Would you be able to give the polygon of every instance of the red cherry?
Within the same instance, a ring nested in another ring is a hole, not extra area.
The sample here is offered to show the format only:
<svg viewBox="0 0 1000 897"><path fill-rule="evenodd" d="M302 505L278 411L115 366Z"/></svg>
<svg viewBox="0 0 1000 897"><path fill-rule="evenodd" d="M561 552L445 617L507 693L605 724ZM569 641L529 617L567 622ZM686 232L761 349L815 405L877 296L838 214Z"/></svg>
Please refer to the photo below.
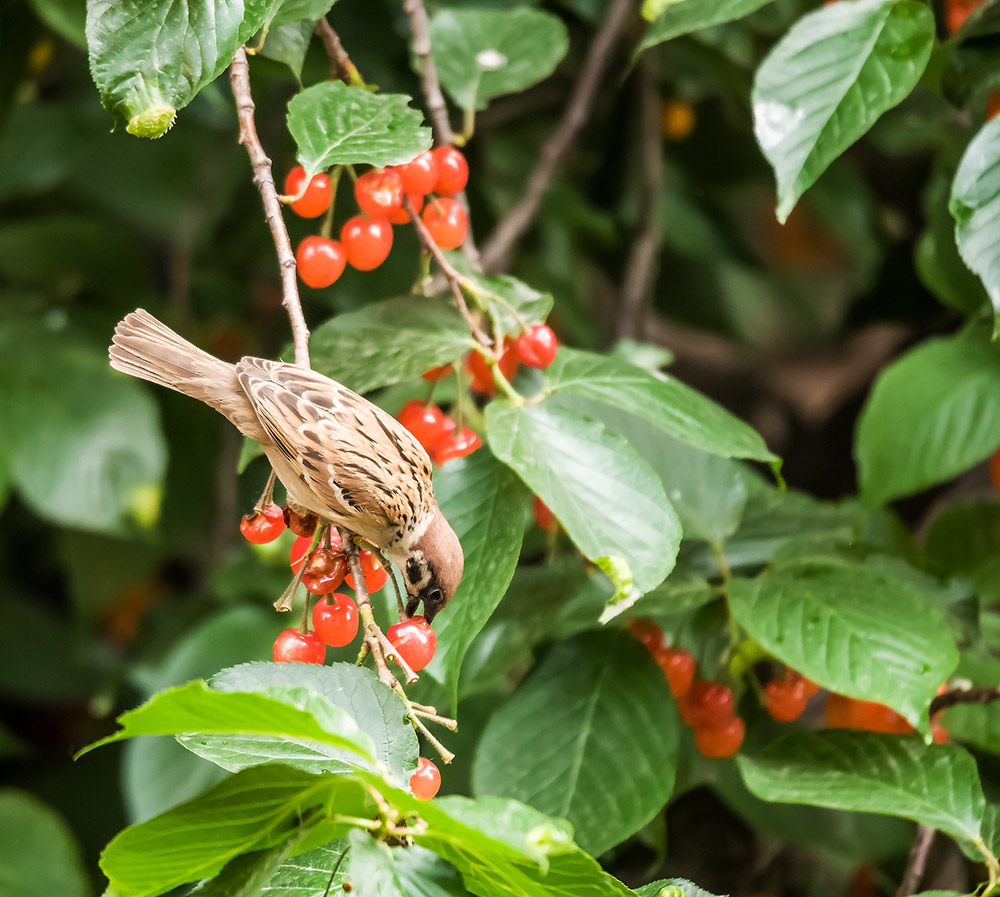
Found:
<svg viewBox="0 0 1000 897"><path fill-rule="evenodd" d="M280 507L273 503L266 506L262 511L243 516L240 525L240 531L247 540L256 544L262 544L269 543L275 540L281 535L285 528L284 514Z"/></svg>
<svg viewBox="0 0 1000 897"><path fill-rule="evenodd" d="M403 181L399 172L393 168L381 170L372 170L359 177L354 186L354 193L359 208L374 218L385 217L389 213L400 208L403 196Z"/></svg>
<svg viewBox="0 0 1000 897"><path fill-rule="evenodd" d="M325 662L326 647L321 639L313 632L302 633L295 629L286 629L277 636L273 648L273 661L278 662L296 662L321 664Z"/></svg>
<svg viewBox="0 0 1000 897"><path fill-rule="evenodd" d="M695 726L708 729L717 727L725 723L733 716L734 700L733 692L729 687L717 682L701 681L692 684L688 692L689 712Z"/></svg>
<svg viewBox="0 0 1000 897"><path fill-rule="evenodd" d="M409 214L405 208L401 207L388 213L387 218L391 224L406 224L410 223L410 219ZM415 212L419 212L423 206L424 202L423 196L412 193L407 193L407 196Z"/></svg>
<svg viewBox="0 0 1000 897"><path fill-rule="evenodd" d="M420 756L416 772L410 777L409 784L411 792L418 800L429 800L438 794L441 783L441 775L436 765L426 758Z"/></svg>
<svg viewBox="0 0 1000 897"><path fill-rule="evenodd" d="M436 634L424 617L420 615L414 615L411 619L392 625L386 634L389 641L395 647L403 661L414 671L423 670L431 660L435 652L437 643Z"/></svg>
<svg viewBox="0 0 1000 897"><path fill-rule="evenodd" d="M440 440L436 447L435 460L438 465L442 466L451 459L465 457L481 447L482 441L478 435L468 427L464 427L461 431L445 437Z"/></svg>
<svg viewBox="0 0 1000 897"><path fill-rule="evenodd" d="M316 516L312 514L299 514L286 505L283 509L285 524L295 535L305 537L310 537L314 534L318 521Z"/></svg>
<svg viewBox="0 0 1000 897"><path fill-rule="evenodd" d="M303 585L311 592L318 595L326 595L331 593L343 582L348 565L346 557L340 553L336 553L324 548L316 548L308 558L302 578Z"/></svg>
<svg viewBox="0 0 1000 897"><path fill-rule="evenodd" d="M399 422L414 435L418 441L429 454L449 431L449 420L437 405L425 405L421 400L414 400L407 403L401 410L398 417Z"/></svg>
<svg viewBox="0 0 1000 897"><path fill-rule="evenodd" d="M558 345L554 332L546 324L536 324L527 331L519 336L515 344L517 354L521 362L530 367L540 369L549 366L556 357Z"/></svg>
<svg viewBox="0 0 1000 897"><path fill-rule="evenodd" d="M360 550L359 555L359 560L363 575L365 586L369 594L376 592L385 586L388 579L388 573L370 550ZM350 588L355 588L352 573L347 573L346 580Z"/></svg>
<svg viewBox="0 0 1000 897"><path fill-rule="evenodd" d="M807 702L805 682L800 678L789 678L784 680L773 680L767 683L764 690L765 698L765 705L768 713L775 721L787 723L799 718L805 709Z"/></svg>
<svg viewBox="0 0 1000 897"><path fill-rule="evenodd" d="M634 636L651 652L664 649L664 638L662 630L659 626L650 620L644 619L637 619L630 622L628 628L630 633Z"/></svg>
<svg viewBox="0 0 1000 897"><path fill-rule="evenodd" d="M695 725L694 738L696 747L703 756L710 758L717 758L730 757L737 752L743 741L745 734L745 726L742 719L736 715L724 721L721 725L712 727L700 725Z"/></svg>
<svg viewBox="0 0 1000 897"><path fill-rule="evenodd" d="M468 229L467 215L465 209L454 199L445 197L432 201L423 211L421 217L436 245L442 249L449 250L458 248L464 240Z"/></svg>
<svg viewBox="0 0 1000 897"><path fill-rule="evenodd" d="M414 194L422 197L435 189L439 176L439 164L433 151L425 151L409 162L396 167L402 178L404 190L409 194Z"/></svg>
<svg viewBox="0 0 1000 897"><path fill-rule="evenodd" d="M385 218L377 218L369 219L359 215L348 219L341 230L341 239L348 263L357 270L367 271L376 268L383 263L391 251L393 240L392 227Z"/></svg>
<svg viewBox="0 0 1000 897"><path fill-rule="evenodd" d="M314 608L312 617L314 632L324 643L332 647L342 647L353 641L359 629L359 622L357 606L349 596L339 593L335 593L318 601Z"/></svg>
<svg viewBox="0 0 1000 897"><path fill-rule="evenodd" d="M675 699L684 698L689 692L695 675L695 661L690 652L683 648L668 648L654 653L654 657L666 677L672 693Z"/></svg>
<svg viewBox="0 0 1000 897"><path fill-rule="evenodd" d="M307 286L318 289L330 286L342 275L346 264L346 256L343 246L336 241L313 235L302 240L296 251L296 263L299 276Z"/></svg>
<svg viewBox="0 0 1000 897"><path fill-rule="evenodd" d="M471 389L483 395L494 395L496 391L496 384L490 365L480 353L473 351L468 356L466 362L466 370L471 376ZM519 364L519 359L512 344L506 344L497 365L501 373L508 381L512 379L516 372Z"/></svg>
<svg viewBox="0 0 1000 897"><path fill-rule="evenodd" d="M1000 490L1000 448L989 458L989 472L990 480L995 489Z"/></svg>
<svg viewBox="0 0 1000 897"><path fill-rule="evenodd" d="M439 195L448 196L457 194L464 190L468 182L469 172L468 164L463 154L452 146L437 147L432 152L438 166L438 176L433 191Z"/></svg>
<svg viewBox="0 0 1000 897"><path fill-rule="evenodd" d="M536 522L544 531L554 532L559 530L560 526L550 509L536 495L533 500L533 514Z"/></svg>
<svg viewBox="0 0 1000 897"><path fill-rule="evenodd" d="M447 365L433 367L421 375L424 380L431 382L439 381L444 379L452 372L452 364L445 364Z"/></svg>
<svg viewBox="0 0 1000 897"><path fill-rule="evenodd" d="M807 700L815 696L820 690L820 686L811 680L803 676L795 670L787 668L787 678L800 680L803 684L805 695Z"/></svg>
<svg viewBox="0 0 1000 897"><path fill-rule="evenodd" d="M307 218L314 218L326 213L332 198L332 182L326 173L321 172L313 176L300 199L290 204L292 209L300 217ZM284 193L288 196L297 196L301 190L306 176L305 169L300 165L291 169L286 177L284 184Z"/></svg>
<svg viewBox="0 0 1000 897"><path fill-rule="evenodd" d="M298 573L299 569L302 565L313 544L313 536L299 536L293 543L290 550L290 564L293 572Z"/></svg>

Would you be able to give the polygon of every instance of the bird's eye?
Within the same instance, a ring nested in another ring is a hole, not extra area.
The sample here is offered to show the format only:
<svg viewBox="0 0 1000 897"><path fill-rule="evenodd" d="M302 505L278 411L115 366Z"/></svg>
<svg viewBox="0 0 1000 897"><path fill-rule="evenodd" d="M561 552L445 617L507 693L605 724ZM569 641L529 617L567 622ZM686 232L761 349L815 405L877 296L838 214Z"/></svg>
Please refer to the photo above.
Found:
<svg viewBox="0 0 1000 897"><path fill-rule="evenodd" d="M434 603L440 602L443 598L443 594L442 590L438 588L434 588L429 591L427 595L427 599Z"/></svg>

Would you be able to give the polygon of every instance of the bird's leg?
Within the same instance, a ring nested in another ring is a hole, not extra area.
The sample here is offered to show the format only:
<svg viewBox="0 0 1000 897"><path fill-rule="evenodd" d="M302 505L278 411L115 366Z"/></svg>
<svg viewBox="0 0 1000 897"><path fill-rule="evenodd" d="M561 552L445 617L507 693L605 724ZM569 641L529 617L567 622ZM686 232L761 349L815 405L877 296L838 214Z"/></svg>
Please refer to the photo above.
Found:
<svg viewBox="0 0 1000 897"><path fill-rule="evenodd" d="M261 495L254 506L254 511L261 514L267 506L273 503L273 492L276 481L276 474L272 467L264 489Z"/></svg>
<svg viewBox="0 0 1000 897"><path fill-rule="evenodd" d="M303 555L302 561L292 581L279 598L274 604L276 610L286 612L291 610L296 591L306 569L308 556L329 530L328 526L318 526L314 536L313 543L308 552Z"/></svg>

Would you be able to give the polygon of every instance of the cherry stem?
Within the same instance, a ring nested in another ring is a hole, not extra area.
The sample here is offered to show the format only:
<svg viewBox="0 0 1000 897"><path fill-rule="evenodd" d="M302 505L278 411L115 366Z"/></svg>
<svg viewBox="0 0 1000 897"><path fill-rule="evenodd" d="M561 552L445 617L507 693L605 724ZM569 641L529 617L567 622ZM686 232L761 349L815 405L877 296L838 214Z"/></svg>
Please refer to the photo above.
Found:
<svg viewBox="0 0 1000 897"><path fill-rule="evenodd" d="M302 617L299 628L299 632L304 635L308 633L309 629L308 625L311 600L308 590L306 593ZM305 566L305 563L303 563L303 570Z"/></svg>
<svg viewBox="0 0 1000 897"><path fill-rule="evenodd" d="M276 481L276 474L272 467L264 489L261 495L254 506L254 511L258 513L262 513L266 507L273 503L273 492Z"/></svg>
<svg viewBox="0 0 1000 897"><path fill-rule="evenodd" d="M406 705L409 719L414 728L424 736L427 741L431 744L446 764L450 764L455 759L455 754L447 749L430 731L422 721L421 716L430 719L434 716L432 721L440 723L453 731L457 729L457 722L448 718L438 717L422 712L422 705L414 705L407 697L402 687L398 683L394 689Z"/></svg>
<svg viewBox="0 0 1000 897"><path fill-rule="evenodd" d="M274 604L275 609L282 612L287 612L291 611L295 593L304 574L309 556L322 539L324 532L328 531L328 526L318 526L314 534L312 545L309 550L305 553L292 581L279 598Z"/></svg>
<svg viewBox="0 0 1000 897"><path fill-rule="evenodd" d="M333 227L335 205L339 181L343 171L343 166L339 165L334 167L330 175L331 187L331 196L330 203L324 217L321 227L320 236L326 239L331 239Z"/></svg>
<svg viewBox="0 0 1000 897"><path fill-rule="evenodd" d="M418 214L408 196L404 192L402 206L407 213L416 230L419 241L427 252L432 256L446 278L459 311L468 324L473 335L481 345L489 345L491 341L481 328L469 309L462 291L463 278L445 256L434 240L422 219Z"/></svg>

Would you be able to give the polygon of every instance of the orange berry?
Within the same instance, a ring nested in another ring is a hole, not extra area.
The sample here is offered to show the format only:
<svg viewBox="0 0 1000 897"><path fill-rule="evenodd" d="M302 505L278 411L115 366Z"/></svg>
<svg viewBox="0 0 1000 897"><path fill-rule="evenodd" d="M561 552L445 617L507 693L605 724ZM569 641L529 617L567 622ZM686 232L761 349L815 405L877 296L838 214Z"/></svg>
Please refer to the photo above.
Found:
<svg viewBox="0 0 1000 897"><path fill-rule="evenodd" d="M737 752L745 737L745 726L743 720L736 715L718 726L710 727L696 725L694 735L695 744L700 753L707 758L719 758L730 757Z"/></svg>

